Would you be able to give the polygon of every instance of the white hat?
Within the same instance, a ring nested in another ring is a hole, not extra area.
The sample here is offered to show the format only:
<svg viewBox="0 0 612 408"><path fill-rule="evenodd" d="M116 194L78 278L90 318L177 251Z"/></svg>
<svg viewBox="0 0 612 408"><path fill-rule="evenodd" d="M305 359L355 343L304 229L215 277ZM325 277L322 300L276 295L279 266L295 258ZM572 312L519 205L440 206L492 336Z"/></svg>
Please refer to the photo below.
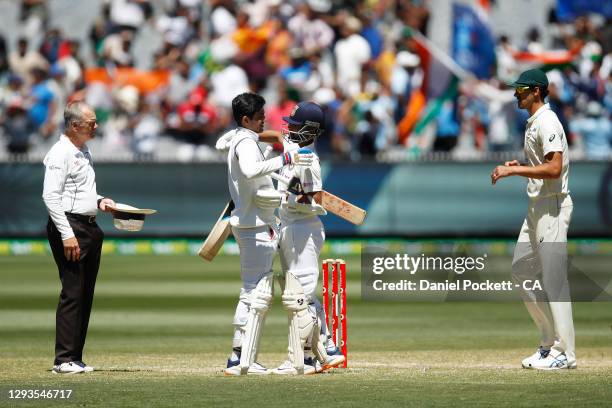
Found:
<svg viewBox="0 0 612 408"><path fill-rule="evenodd" d="M413 68L418 66L420 63L420 57L417 55L408 51L401 51L397 53L396 60L397 64L403 67Z"/></svg>
<svg viewBox="0 0 612 408"><path fill-rule="evenodd" d="M330 11L332 7L330 0L307 0L308 5L313 11L321 13L326 13Z"/></svg>
<svg viewBox="0 0 612 408"><path fill-rule="evenodd" d="M596 101L591 101L587 104L586 111L587 115L591 117L597 117L602 115L603 111L602 105Z"/></svg>
<svg viewBox="0 0 612 408"><path fill-rule="evenodd" d="M129 113L134 113L138 110L139 100L139 91L135 86L131 85L127 85L122 87L115 92L115 99L120 107Z"/></svg>
<svg viewBox="0 0 612 408"><path fill-rule="evenodd" d="M140 209L126 204L116 203L114 207L110 207L113 211L114 225L118 230L133 231L140 231L144 224L145 216L156 213L158 211L151 209Z"/></svg>
<svg viewBox="0 0 612 408"><path fill-rule="evenodd" d="M312 97L313 101L320 105L326 105L332 102L336 99L336 95L334 91L332 89L328 88L321 88L314 92L314 93Z"/></svg>

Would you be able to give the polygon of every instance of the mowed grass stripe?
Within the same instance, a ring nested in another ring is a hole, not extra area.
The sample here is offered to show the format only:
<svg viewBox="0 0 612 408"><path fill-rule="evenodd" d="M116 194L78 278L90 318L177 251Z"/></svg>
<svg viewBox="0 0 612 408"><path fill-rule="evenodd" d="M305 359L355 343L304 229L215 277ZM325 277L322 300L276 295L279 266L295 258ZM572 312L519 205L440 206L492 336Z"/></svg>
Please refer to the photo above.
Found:
<svg viewBox="0 0 612 408"><path fill-rule="evenodd" d="M3 406L8 388L53 389L74 389L74 397L69 403L91 406L119 407L132 406L164 407L177 406L274 406L300 405L306 402L344 407L367 406L472 406L608 406L612 396L610 384L612 373L612 310L609 303L580 303L574 305L579 363L579 370L548 373L520 369L520 359L536 350L538 333L522 304L497 302L413 303L362 302L354 289L349 292L349 369L304 378L227 378L220 374L231 348L232 320L239 286L238 257L220 257L210 264L193 257L104 256L84 360L101 370L87 376L54 376L49 373L53 357L55 309L59 290L57 272L50 257L0 257L0 402ZM286 317L277 294L262 337L260 360L271 367L286 359L287 335ZM348 258L350 288L359 288L358 258ZM41 401L23 401L20 406L41 406Z"/></svg>

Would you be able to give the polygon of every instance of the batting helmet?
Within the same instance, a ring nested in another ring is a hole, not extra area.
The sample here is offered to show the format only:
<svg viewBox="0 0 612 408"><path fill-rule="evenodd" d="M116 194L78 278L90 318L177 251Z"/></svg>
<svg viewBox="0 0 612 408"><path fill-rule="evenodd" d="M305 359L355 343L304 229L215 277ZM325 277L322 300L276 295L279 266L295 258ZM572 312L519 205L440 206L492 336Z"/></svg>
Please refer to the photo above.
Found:
<svg viewBox="0 0 612 408"><path fill-rule="evenodd" d="M325 115L321 107L316 103L308 101L309 102L301 102L295 106L290 116L283 117L283 119L288 125L299 126L299 130L295 131L287 129L283 131L286 140L296 143L300 143L309 142L313 140L321 134L325 121Z"/></svg>

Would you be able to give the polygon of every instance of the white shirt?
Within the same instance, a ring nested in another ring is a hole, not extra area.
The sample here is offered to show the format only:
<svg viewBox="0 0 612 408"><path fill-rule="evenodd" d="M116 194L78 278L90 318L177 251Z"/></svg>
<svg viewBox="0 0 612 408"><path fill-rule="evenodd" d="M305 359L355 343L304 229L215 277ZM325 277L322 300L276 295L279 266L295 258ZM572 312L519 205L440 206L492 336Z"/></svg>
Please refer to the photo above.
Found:
<svg viewBox="0 0 612 408"><path fill-rule="evenodd" d="M95 174L89 149L85 146L81 149L77 148L68 137L62 134L59 141L55 143L43 160L45 167L45 174L43 192L42 196L50 216L64 240L75 236L64 212L86 215L96 215L98 206L97 205L98 196L96 190Z"/></svg>
<svg viewBox="0 0 612 408"><path fill-rule="evenodd" d="M267 174L278 170L284 166L284 158L280 156L266 160L258 144L258 134L241 126L221 136L225 140L229 140L229 150L227 159L228 167L228 185L231 197L235 205L230 218L230 225L239 228L251 228L266 225L276 225L276 218L273 210L263 210L256 206L254 199L258 189L266 188L273 189L272 179Z"/></svg>
<svg viewBox="0 0 612 408"><path fill-rule="evenodd" d="M337 66L338 78L338 84L345 93L352 96L358 94L361 90L361 76L362 66L371 58L371 51L368 43L360 34L354 34L348 37L338 40L335 46L334 51Z"/></svg>
<svg viewBox="0 0 612 408"><path fill-rule="evenodd" d="M312 164L310 167L292 165L286 166L280 170L280 174L284 177L290 179L297 177L300 181L301 186L304 193L311 193L321 191L323 188L320 163L314 147L314 143L304 147L313 151L314 156ZM282 224L286 225L299 220L312 217L318 217L313 213L311 214L289 211L285 208L281 207L279 214ZM279 192L288 194L288 200L294 200L298 197L291 193L287 192L287 186L283 183L278 182L278 189ZM299 145L291 142L284 142L284 148L285 152L299 149Z"/></svg>
<svg viewBox="0 0 612 408"><path fill-rule="evenodd" d="M287 21L287 27L288 29L294 37L294 44L302 48L308 53L328 47L334 39L334 31L326 22L320 19L308 19L303 13L299 13Z"/></svg>
<svg viewBox="0 0 612 408"><path fill-rule="evenodd" d="M113 23L117 25L124 25L132 27L139 27L144 23L145 19L144 13L142 7L137 3L126 0L112 0L110 12L110 18Z"/></svg>
<svg viewBox="0 0 612 408"><path fill-rule="evenodd" d="M527 194L530 198L534 198L550 196L558 194L568 194L569 155L567 145L567 140L563 128L556 115L550 108L547 103L534 113L527 121L527 125L525 133L524 150L528 163L532 166L542 165L545 161L545 156L551 152L562 152L562 169L560 177L556 179L538 179L528 178Z"/></svg>
<svg viewBox="0 0 612 408"><path fill-rule="evenodd" d="M249 91L249 85L248 78L244 70L235 64L233 64L220 71L216 72L211 75L211 83L213 89L211 95L211 103L224 107L231 108L234 97L242 93Z"/></svg>

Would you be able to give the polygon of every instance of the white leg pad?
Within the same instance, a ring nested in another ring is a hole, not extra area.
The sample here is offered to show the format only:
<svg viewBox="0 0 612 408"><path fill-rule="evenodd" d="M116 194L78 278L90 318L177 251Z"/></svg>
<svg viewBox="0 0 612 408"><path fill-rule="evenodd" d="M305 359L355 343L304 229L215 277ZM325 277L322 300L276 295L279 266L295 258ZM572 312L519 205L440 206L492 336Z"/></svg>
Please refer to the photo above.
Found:
<svg viewBox="0 0 612 408"><path fill-rule="evenodd" d="M328 356L324 342L324 337L325 336L321 335L320 328L318 322L318 318L315 322L315 326L313 330L312 338L311 343L312 351L315 356L320 362L324 363L328 361Z"/></svg>
<svg viewBox="0 0 612 408"><path fill-rule="evenodd" d="M270 273L261 279L251 294L251 301L249 315L244 334L240 363L241 375L247 374L250 366L254 363L257 356L262 328L273 297L273 275Z"/></svg>
<svg viewBox="0 0 612 408"><path fill-rule="evenodd" d="M287 272L285 276L285 283L282 297L283 307L288 311L289 334L289 360L300 375L304 373L304 347L308 338L312 333L316 325L316 317L311 314L308 306L308 302L303 289L298 279L292 274Z"/></svg>

